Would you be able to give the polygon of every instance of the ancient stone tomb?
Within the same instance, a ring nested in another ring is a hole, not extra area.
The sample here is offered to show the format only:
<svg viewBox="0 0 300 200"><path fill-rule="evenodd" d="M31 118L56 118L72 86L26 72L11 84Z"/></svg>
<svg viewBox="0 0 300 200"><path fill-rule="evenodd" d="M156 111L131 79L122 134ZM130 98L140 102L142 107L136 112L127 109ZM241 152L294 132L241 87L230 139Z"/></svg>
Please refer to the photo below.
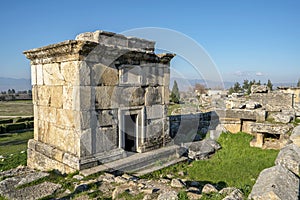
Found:
<svg viewBox="0 0 300 200"><path fill-rule="evenodd" d="M70 40L40 48L30 50L23 53L31 60L31 70L33 90L34 118L34 139L30 140L28 146L28 166L43 170L55 169L65 173L90 167L126 157L127 152L144 152L164 146L169 140L169 127L167 119L167 105L169 101L169 86L170 62L174 54L154 54L154 41L130 37L103 31L98 31L91 33L84 33L77 36L75 40Z"/></svg>

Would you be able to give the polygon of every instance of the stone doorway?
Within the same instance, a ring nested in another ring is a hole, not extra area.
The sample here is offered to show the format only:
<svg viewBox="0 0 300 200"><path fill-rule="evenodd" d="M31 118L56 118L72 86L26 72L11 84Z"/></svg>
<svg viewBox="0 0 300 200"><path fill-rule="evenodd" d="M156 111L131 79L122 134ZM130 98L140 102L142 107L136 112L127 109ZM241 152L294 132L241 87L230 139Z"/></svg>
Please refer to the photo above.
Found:
<svg viewBox="0 0 300 200"><path fill-rule="evenodd" d="M134 114L130 115L124 115L124 128L123 132L124 136L124 141L125 145L124 147L125 151L129 151L136 152L137 150L137 137L138 129L137 118L137 114Z"/></svg>
<svg viewBox="0 0 300 200"><path fill-rule="evenodd" d="M129 152L141 152L140 148L143 142L143 138L144 133L143 129L144 125L143 121L143 117L142 112L143 114L143 109L136 109L132 110L121 110L120 113L119 135L119 147Z"/></svg>

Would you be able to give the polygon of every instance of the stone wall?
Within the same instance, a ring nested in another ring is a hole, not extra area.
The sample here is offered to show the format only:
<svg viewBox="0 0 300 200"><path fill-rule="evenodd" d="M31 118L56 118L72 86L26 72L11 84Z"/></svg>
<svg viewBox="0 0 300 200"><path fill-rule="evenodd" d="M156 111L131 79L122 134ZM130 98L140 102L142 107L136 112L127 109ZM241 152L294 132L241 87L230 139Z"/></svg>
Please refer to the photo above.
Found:
<svg viewBox="0 0 300 200"><path fill-rule="evenodd" d="M174 140L175 144L179 144L187 142L191 142L195 140L199 140L200 138L198 137L204 137L209 130L214 130L218 124L218 118L214 117L214 113L210 112L206 113L199 113L191 114L175 115L169 116L170 130L170 135Z"/></svg>
<svg viewBox="0 0 300 200"><path fill-rule="evenodd" d="M293 95L288 93L274 92L270 93L259 93L251 94L250 99L253 101L265 106L267 110L268 111L273 108L278 108L278 107L282 109L285 108L285 109L292 108L293 106Z"/></svg>
<svg viewBox="0 0 300 200"><path fill-rule="evenodd" d="M154 42L136 38L131 38L109 32L97 31L96 32L80 34L76 39L23 52L31 62L31 71L33 90L34 118L35 119L34 140L29 142L28 159L29 166L41 169L57 169L63 172L68 172L103 163L126 156L124 149L123 120L125 115L136 115L137 146L135 151L142 152L163 146L168 140L168 120L166 116L169 97L170 60L173 58L174 54L154 54Z"/></svg>

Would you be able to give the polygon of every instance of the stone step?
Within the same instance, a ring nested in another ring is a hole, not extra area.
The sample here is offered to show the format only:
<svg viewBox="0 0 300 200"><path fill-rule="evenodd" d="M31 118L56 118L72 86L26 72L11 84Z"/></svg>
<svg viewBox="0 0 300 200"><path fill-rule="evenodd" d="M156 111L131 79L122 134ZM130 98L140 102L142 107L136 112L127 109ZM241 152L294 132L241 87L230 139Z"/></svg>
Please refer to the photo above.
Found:
<svg viewBox="0 0 300 200"><path fill-rule="evenodd" d="M180 157L182 158L173 157L173 159L172 160L168 160L166 161L162 160L162 164L160 165L156 165L148 166L143 169L140 169L134 172L133 174L137 176L140 176L151 173L155 171L157 171L170 166L181 162L187 161L189 159L186 157Z"/></svg>
<svg viewBox="0 0 300 200"><path fill-rule="evenodd" d="M144 170L147 168L155 166L159 162L167 161L169 157L173 157L175 158L177 148L178 150L180 146L174 145L171 146L165 147L159 149L144 153L137 153L125 158L108 163L91 168L82 170L81 169L80 173L85 176L89 176L89 175L104 171L111 172L117 171L128 172L137 172L140 170Z"/></svg>

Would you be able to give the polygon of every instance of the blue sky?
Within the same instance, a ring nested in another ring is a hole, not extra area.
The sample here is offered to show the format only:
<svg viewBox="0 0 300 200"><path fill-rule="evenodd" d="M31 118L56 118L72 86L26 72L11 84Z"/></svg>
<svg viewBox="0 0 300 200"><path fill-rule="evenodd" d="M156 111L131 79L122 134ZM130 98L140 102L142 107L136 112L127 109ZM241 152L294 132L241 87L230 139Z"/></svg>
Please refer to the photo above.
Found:
<svg viewBox="0 0 300 200"><path fill-rule="evenodd" d="M0 64L1 70L0 77L29 78L30 71L29 62L22 53L25 50L59 42L70 39L74 39L76 35L82 32L93 31L100 29L120 33L131 29L147 27L156 27L174 30L189 37L202 46L216 65L216 67L224 81L240 81L244 79L259 79L263 82L270 78L273 82L296 82L300 77L300 1L294 0L281 1L277 0L217 1L212 0L208 1L179 1L175 0L169 1L143 1L139 0L125 1L79 1L75 0L71 1L62 0L42 1L35 0L29 1L11 1L1 1L0 12L0 23L1 27L0 38ZM198 78L189 67L183 67L187 62L178 60L173 68L187 78Z"/></svg>

